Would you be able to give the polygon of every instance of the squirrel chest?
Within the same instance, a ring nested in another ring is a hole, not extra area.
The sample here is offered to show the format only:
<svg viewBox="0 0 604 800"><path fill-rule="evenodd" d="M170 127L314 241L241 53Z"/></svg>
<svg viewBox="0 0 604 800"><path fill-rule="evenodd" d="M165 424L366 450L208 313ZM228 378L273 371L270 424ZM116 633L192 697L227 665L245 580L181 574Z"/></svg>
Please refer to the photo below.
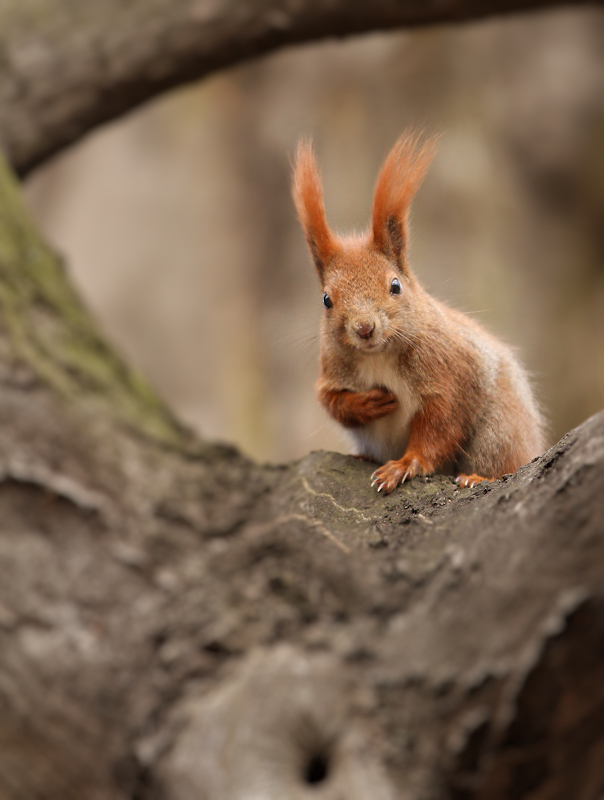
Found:
<svg viewBox="0 0 604 800"><path fill-rule="evenodd" d="M419 407L419 397L415 394L400 367L397 360L389 354L379 353L365 356L358 361L357 373L358 386L353 387L358 391L368 390L380 385L392 392L398 400L399 409L393 413L349 431L357 453L369 456L379 462L400 458L405 451L408 443L410 424Z"/></svg>

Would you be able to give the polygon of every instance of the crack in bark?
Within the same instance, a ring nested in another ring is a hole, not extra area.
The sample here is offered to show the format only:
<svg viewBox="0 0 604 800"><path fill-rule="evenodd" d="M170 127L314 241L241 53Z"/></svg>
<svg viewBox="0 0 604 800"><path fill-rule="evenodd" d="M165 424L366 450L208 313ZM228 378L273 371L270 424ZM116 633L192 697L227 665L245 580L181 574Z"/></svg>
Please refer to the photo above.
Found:
<svg viewBox="0 0 604 800"><path fill-rule="evenodd" d="M361 510L354 507L345 507L338 503L333 496L327 492L318 492L312 488L304 476L300 476L300 480L306 492L315 497L320 497L328 499L338 511L345 513L355 513L361 520L369 523L374 521L374 518L365 516Z"/></svg>
<svg viewBox="0 0 604 800"><path fill-rule="evenodd" d="M17 460L0 460L0 483L5 484L11 482L18 484L32 486L56 497L67 501L80 511L96 513L108 526L115 517L109 498L96 491L87 488L67 475L52 471L42 464L35 464Z"/></svg>

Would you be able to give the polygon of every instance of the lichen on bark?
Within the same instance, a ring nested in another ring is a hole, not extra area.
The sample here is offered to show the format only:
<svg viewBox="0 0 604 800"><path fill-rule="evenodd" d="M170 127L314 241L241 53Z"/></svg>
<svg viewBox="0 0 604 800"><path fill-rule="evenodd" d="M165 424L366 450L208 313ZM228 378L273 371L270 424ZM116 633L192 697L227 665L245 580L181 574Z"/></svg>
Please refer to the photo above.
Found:
<svg viewBox="0 0 604 800"><path fill-rule="evenodd" d="M0 298L1 322L14 350L14 357L27 363L37 377L69 400L97 404L129 426L166 444L181 447L190 439L142 377L124 363L105 341L69 281L59 257L49 248L35 228L24 205L15 179L5 162L0 158Z"/></svg>

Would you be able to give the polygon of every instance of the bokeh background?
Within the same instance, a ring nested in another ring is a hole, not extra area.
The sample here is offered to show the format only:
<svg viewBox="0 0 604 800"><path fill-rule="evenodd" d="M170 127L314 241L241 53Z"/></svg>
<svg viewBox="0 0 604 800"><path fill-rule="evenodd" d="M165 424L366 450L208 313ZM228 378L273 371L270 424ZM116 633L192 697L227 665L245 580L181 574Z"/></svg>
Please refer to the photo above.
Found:
<svg viewBox="0 0 604 800"><path fill-rule="evenodd" d="M408 126L443 133L437 157L413 208L411 261L419 277L434 295L474 315L516 348L532 374L536 392L548 418L551 443L604 405L604 12L581 8L328 42L283 51L223 73L168 96L101 130L29 178L26 189L31 208L51 242L63 254L80 290L115 346L147 376L179 416L209 438L235 441L249 456L279 462L321 447L347 451L347 443L315 400L321 294L289 197L290 161L298 136L312 134L323 169L329 222L339 231L367 226L373 185L379 166L398 135Z"/></svg>

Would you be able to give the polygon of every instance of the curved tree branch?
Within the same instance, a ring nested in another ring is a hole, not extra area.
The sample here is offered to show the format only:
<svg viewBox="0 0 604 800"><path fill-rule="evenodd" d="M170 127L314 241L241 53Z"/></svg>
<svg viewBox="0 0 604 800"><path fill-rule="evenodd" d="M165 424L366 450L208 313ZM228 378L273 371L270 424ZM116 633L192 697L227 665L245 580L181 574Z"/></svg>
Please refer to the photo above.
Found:
<svg viewBox="0 0 604 800"><path fill-rule="evenodd" d="M370 31L474 19L491 15L569 4L567 0L447 0L437 3L420 0L251 0L116 0L84 4L76 0L0 0L0 143L14 168L21 176L98 125L115 118L169 88L289 44Z"/></svg>

